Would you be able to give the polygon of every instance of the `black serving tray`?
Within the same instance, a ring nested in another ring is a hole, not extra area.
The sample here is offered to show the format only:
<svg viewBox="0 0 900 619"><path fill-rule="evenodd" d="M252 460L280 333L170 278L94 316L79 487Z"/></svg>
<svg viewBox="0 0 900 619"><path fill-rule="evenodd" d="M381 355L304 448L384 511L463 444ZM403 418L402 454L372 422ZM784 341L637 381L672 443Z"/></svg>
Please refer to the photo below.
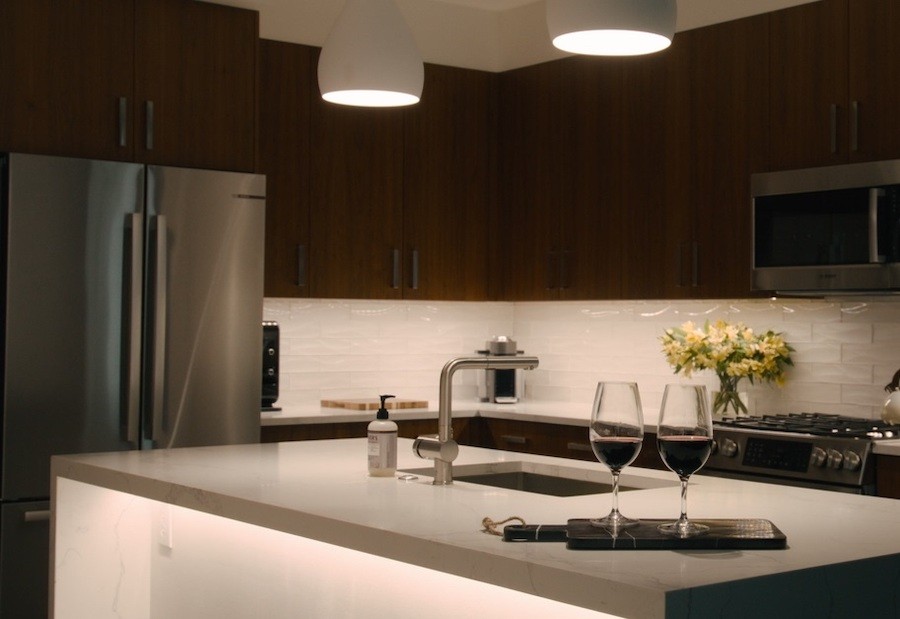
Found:
<svg viewBox="0 0 900 619"><path fill-rule="evenodd" d="M771 521L762 519L696 519L693 521L709 527L709 531L704 534L688 538L680 538L660 533L657 525L672 522L672 519L643 519L638 525L615 532L612 528L594 527L588 519L570 519L566 525L510 525L504 528L504 541L565 542L567 548L581 550L689 550L712 549L783 549L787 547L786 537Z"/></svg>

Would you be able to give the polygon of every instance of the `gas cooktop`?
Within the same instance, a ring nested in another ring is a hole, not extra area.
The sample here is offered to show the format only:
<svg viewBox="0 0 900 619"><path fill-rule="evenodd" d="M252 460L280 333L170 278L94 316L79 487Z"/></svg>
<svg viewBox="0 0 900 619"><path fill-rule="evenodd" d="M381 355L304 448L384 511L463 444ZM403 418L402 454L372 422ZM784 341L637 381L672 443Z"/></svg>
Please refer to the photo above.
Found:
<svg viewBox="0 0 900 619"><path fill-rule="evenodd" d="M715 422L716 427L775 432L781 432L819 436L867 439L893 439L900 438L900 426L875 419L863 419L832 414L814 413L790 413L734 418L725 418Z"/></svg>

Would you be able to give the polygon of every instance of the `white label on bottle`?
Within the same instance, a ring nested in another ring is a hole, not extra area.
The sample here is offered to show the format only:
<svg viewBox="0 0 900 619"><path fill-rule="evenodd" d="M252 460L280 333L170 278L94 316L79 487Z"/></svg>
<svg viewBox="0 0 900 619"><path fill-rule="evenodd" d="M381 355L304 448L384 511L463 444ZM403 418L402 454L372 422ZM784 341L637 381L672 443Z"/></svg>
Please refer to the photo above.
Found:
<svg viewBox="0 0 900 619"><path fill-rule="evenodd" d="M396 445L396 432L370 432L368 435L368 467L371 469L395 469L397 460Z"/></svg>

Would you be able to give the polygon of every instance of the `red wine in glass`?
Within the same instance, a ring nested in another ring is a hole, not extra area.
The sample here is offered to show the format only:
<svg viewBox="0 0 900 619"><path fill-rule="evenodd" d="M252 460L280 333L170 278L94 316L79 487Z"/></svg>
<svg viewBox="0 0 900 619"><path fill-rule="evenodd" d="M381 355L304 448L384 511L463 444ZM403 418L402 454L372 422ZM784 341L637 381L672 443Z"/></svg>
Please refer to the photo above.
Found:
<svg viewBox="0 0 900 619"><path fill-rule="evenodd" d="M701 468L705 463L711 453L712 439L704 436L686 435L682 436L670 436L658 438L658 450L666 466L680 477L688 477Z"/></svg>
<svg viewBox="0 0 900 619"><path fill-rule="evenodd" d="M591 443L592 450L599 461L604 464L611 470L621 471L621 469L632 463L639 453L642 445L642 439L630 436L610 436L604 437L592 438Z"/></svg>

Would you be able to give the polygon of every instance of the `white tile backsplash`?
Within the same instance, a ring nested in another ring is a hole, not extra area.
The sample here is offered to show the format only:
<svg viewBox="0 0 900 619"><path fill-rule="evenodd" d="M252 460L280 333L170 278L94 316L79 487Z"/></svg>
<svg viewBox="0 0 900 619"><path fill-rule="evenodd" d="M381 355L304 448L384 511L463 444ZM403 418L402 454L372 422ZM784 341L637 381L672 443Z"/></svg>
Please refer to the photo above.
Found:
<svg viewBox="0 0 900 619"><path fill-rule="evenodd" d="M745 384L752 413L814 411L878 418L885 395L882 388L900 366L900 302L894 299L849 301L791 299L739 300L531 302L522 303L265 299L264 318L280 323L282 376L279 405L316 405L320 399L335 397L374 397L381 393L394 393L400 397L424 399L437 406L439 373L447 359L473 354L495 335L511 335L525 352L541 358L540 368L525 375L527 399L583 404L588 409L598 380L637 380L645 407L658 407L665 383L686 380L673 374L660 351L659 338L665 328L691 320L699 324L721 318L744 322L756 330L782 331L796 351L785 387ZM454 381L454 398L476 400L476 372L459 372ZM716 376L704 371L692 379L716 388Z"/></svg>

